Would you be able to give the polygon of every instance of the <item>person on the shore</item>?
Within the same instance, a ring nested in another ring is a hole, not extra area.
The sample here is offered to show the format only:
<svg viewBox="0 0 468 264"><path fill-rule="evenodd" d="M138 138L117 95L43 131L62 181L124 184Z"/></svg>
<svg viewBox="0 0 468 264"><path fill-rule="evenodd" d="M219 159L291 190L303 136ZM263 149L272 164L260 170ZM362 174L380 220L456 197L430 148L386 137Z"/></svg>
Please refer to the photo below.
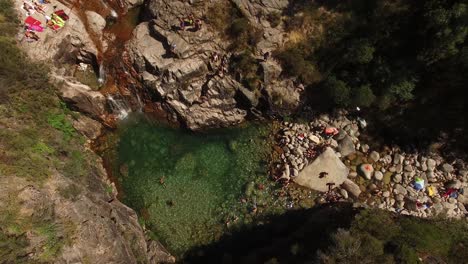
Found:
<svg viewBox="0 0 468 264"><path fill-rule="evenodd" d="M26 30L24 34L28 41L39 41L40 38L32 31L28 30Z"/></svg>
<svg viewBox="0 0 468 264"><path fill-rule="evenodd" d="M179 18L179 24L180 30L185 31L185 21L181 18Z"/></svg>
<svg viewBox="0 0 468 264"><path fill-rule="evenodd" d="M34 10L43 15L45 15L45 9L42 5L37 3L38 2L33 2L34 6Z"/></svg>
<svg viewBox="0 0 468 264"><path fill-rule="evenodd" d="M201 29L202 27L202 23L201 19L196 19L195 22L195 30L197 31Z"/></svg>

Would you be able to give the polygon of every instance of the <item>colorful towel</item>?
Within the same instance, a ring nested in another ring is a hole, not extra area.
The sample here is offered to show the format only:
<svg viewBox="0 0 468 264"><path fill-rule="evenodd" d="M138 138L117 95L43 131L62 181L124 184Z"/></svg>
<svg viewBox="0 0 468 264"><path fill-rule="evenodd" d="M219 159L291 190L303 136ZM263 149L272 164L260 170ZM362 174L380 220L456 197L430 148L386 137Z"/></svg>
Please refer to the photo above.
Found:
<svg viewBox="0 0 468 264"><path fill-rule="evenodd" d="M24 23L30 25L30 26L35 25L40 26L41 24L42 23L38 20L30 16L28 16L24 21Z"/></svg>
<svg viewBox="0 0 468 264"><path fill-rule="evenodd" d="M52 13L52 21L54 24L59 26L62 27L65 25L65 22L61 17L54 13L53 15Z"/></svg>
<svg viewBox="0 0 468 264"><path fill-rule="evenodd" d="M70 18L69 17L65 12L64 10L58 10L54 12L56 14L61 17L64 21L66 21Z"/></svg>
<svg viewBox="0 0 468 264"><path fill-rule="evenodd" d="M45 29L41 26L37 25L29 25L28 28L33 31L39 32L43 32L44 30Z"/></svg>

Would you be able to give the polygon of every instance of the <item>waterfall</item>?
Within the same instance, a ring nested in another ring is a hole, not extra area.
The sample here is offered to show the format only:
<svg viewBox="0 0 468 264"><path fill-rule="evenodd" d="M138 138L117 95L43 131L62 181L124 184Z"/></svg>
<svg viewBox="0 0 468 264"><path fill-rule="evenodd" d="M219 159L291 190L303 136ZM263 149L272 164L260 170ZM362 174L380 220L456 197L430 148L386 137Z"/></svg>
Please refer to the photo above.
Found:
<svg viewBox="0 0 468 264"><path fill-rule="evenodd" d="M136 94L136 96L138 104L138 111L141 112L142 112L143 106L143 104L138 93L139 92L134 93Z"/></svg>
<svg viewBox="0 0 468 264"><path fill-rule="evenodd" d="M118 17L118 15L116 11L112 9L111 8L110 14L113 19L117 19Z"/></svg>
<svg viewBox="0 0 468 264"><path fill-rule="evenodd" d="M110 106L113 112L117 114L118 119L123 120L121 119L125 119L131 111L130 107L128 107L124 100L116 99L111 95L108 95L107 98Z"/></svg>
<svg viewBox="0 0 468 264"><path fill-rule="evenodd" d="M101 87L105 82L106 78L106 75L105 77L106 72L103 64L100 64L99 69L99 73L98 82Z"/></svg>

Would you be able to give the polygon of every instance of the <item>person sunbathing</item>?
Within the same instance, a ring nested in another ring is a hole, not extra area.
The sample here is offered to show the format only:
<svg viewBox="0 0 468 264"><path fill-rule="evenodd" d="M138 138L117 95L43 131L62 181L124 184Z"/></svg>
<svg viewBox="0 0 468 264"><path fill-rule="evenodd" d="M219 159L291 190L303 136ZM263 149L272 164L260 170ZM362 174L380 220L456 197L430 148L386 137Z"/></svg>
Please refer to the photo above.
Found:
<svg viewBox="0 0 468 264"><path fill-rule="evenodd" d="M28 40L32 40L37 41L40 39L33 31L27 30L25 32L25 36Z"/></svg>
<svg viewBox="0 0 468 264"><path fill-rule="evenodd" d="M45 10L44 6L41 5L36 2L34 2L34 10L35 10L39 13L43 15L45 15Z"/></svg>

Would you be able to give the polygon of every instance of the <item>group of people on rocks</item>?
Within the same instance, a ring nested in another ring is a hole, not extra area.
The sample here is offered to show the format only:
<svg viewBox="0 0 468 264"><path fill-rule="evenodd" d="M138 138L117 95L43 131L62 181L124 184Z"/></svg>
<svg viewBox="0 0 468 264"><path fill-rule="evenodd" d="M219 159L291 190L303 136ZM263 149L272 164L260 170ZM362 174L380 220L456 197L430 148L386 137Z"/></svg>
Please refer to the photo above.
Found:
<svg viewBox="0 0 468 264"><path fill-rule="evenodd" d="M187 17L183 18L179 18L179 22L180 22L179 26L180 30L185 31L187 27L192 27L194 31L197 31L201 29L202 27L202 20L197 18L192 14L191 14Z"/></svg>
<svg viewBox="0 0 468 264"><path fill-rule="evenodd" d="M42 22L31 16L36 12L42 15L45 19L45 26L55 32L65 26L66 21L69 19L68 15L62 10L54 10L58 7L54 6L53 7L54 12L49 15L46 14L48 4L52 4L50 0L39 0L38 2L34 0L24 0L21 9L25 11L26 15L26 19L24 21L24 36L27 42L32 42L41 40L37 33L43 32L45 28L42 24Z"/></svg>

